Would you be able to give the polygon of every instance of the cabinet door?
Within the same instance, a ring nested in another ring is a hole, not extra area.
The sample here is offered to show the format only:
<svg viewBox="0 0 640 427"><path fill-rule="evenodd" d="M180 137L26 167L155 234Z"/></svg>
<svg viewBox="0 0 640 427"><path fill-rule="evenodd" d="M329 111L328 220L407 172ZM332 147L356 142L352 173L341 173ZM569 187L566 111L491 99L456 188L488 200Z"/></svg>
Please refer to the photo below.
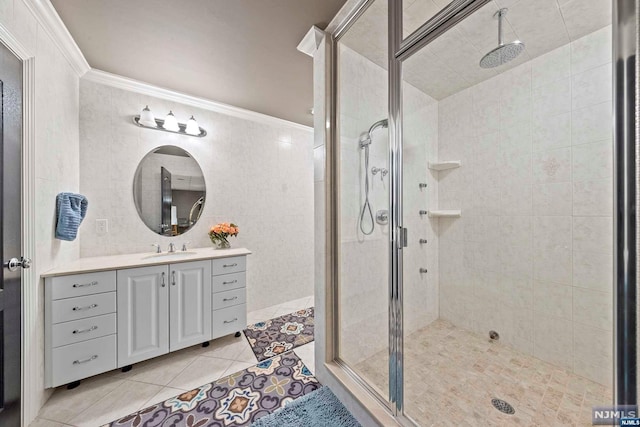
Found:
<svg viewBox="0 0 640 427"><path fill-rule="evenodd" d="M170 266L170 350L173 351L210 340L211 334L211 260L174 264Z"/></svg>
<svg viewBox="0 0 640 427"><path fill-rule="evenodd" d="M169 317L169 269L167 265L119 270L117 274L117 304L118 326L118 368L167 353L169 349L169 333L168 329Z"/></svg>

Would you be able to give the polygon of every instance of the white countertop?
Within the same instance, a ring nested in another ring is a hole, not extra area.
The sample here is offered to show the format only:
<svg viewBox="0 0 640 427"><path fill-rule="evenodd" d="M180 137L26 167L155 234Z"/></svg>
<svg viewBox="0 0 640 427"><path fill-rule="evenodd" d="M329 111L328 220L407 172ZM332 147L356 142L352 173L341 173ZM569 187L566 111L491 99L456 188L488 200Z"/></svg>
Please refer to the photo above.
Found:
<svg viewBox="0 0 640 427"><path fill-rule="evenodd" d="M248 255L252 252L245 248L238 248L218 250L212 247L190 249L184 253L180 251L170 254L166 253L158 254L152 252L132 254L117 255L81 258L64 266L52 269L42 274L41 277L50 277L93 272L129 268L149 266L171 263L176 263L210 259L223 258L237 256Z"/></svg>

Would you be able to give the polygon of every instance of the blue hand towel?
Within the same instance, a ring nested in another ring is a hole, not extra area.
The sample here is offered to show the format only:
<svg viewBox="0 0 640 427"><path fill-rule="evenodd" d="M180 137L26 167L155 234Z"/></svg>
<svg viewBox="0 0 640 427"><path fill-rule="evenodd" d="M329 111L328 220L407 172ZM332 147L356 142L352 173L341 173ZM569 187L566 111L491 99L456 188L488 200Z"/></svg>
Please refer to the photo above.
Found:
<svg viewBox="0 0 640 427"><path fill-rule="evenodd" d="M86 197L79 194L65 192L58 194L56 199L57 215L57 221L55 235L56 238L61 240L72 241L76 238L78 229L86 214L88 203Z"/></svg>

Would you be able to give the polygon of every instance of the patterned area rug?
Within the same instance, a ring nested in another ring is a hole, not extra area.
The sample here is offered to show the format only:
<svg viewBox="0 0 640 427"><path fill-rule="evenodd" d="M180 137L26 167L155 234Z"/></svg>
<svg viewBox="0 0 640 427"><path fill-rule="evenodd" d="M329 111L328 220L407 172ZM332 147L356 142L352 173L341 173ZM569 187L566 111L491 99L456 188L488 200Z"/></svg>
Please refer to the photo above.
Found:
<svg viewBox="0 0 640 427"><path fill-rule="evenodd" d="M276 356L313 341L314 339L314 308L311 307L263 322L259 322L248 326L244 333L258 361L261 361Z"/></svg>
<svg viewBox="0 0 640 427"><path fill-rule="evenodd" d="M112 427L165 426L214 427L246 426L266 415L271 413L297 398L310 393L322 386L293 351L264 361L254 366L221 379L144 409L113 422L108 425Z"/></svg>

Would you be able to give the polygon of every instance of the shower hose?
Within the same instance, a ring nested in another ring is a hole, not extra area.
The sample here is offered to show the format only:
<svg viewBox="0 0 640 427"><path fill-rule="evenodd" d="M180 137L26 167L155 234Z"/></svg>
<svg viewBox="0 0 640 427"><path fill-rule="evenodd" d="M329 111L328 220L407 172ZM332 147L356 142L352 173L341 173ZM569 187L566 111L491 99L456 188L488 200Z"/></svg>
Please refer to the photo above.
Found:
<svg viewBox="0 0 640 427"><path fill-rule="evenodd" d="M365 199L360 216L360 229L364 235L369 235L373 233L374 227L374 220L372 211L371 206L369 200L369 180L368 176L369 166L369 147L368 145L364 147L365 151L365 166L364 170L365 174ZM367 212L370 219L371 226L367 232L364 226L364 219Z"/></svg>

